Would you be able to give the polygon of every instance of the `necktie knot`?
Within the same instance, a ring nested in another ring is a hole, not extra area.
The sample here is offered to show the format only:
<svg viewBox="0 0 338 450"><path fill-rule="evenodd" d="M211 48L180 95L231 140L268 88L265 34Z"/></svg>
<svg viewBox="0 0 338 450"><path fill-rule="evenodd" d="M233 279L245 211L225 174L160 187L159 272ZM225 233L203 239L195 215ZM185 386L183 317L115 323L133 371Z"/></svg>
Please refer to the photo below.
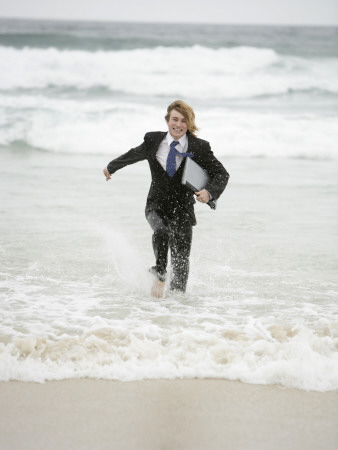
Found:
<svg viewBox="0 0 338 450"><path fill-rule="evenodd" d="M183 153L179 152L175 147L180 142L176 141L172 141L170 145L170 148L169 153L167 159L166 167L166 171L170 178L172 178L176 172L176 154L184 158L187 157L193 157L193 154L189 153Z"/></svg>

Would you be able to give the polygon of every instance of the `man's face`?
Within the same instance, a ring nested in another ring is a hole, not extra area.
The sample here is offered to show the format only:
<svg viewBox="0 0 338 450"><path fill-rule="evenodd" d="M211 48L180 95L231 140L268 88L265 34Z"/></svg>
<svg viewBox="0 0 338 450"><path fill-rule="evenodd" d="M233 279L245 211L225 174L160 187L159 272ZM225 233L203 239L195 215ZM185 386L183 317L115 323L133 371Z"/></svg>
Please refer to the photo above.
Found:
<svg viewBox="0 0 338 450"><path fill-rule="evenodd" d="M181 138L187 131L187 125L186 120L182 114L175 110L172 110L170 114L169 120L168 123L169 132L173 138L177 140Z"/></svg>

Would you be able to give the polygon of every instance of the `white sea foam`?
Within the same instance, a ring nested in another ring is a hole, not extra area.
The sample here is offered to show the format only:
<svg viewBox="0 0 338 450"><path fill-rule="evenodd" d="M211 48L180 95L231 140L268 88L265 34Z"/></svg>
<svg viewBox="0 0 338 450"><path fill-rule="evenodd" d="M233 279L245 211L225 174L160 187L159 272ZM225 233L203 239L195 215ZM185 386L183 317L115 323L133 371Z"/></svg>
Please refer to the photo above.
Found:
<svg viewBox="0 0 338 450"><path fill-rule="evenodd" d="M153 378L223 378L261 384L276 384L308 390L328 391L338 389L338 357L337 353L338 337L337 329L330 330L330 323L324 329L311 330L306 327L294 328L287 326L267 325L247 316L246 326L240 331L229 324L229 328L205 323L205 329L179 328L173 326L166 330L159 326L147 324L140 325L131 320L123 323L116 323L108 328L99 328L75 337L65 335L55 340L32 336L13 339L10 343L0 345L0 380L41 381L66 378L87 377L103 378L126 381Z"/></svg>
<svg viewBox="0 0 338 450"><path fill-rule="evenodd" d="M62 241L50 243L51 261L44 255L28 267L23 275L2 274L1 288L5 294L1 302L2 323L0 329L0 380L44 381L83 377L91 377L125 381L160 378L221 378L259 384L276 384L308 390L325 391L338 389L338 327L334 317L335 285L325 284L322 288L315 279L312 285L306 280L305 285L299 273L259 269L259 261L256 257L255 272L233 269L220 263L224 258L224 243L218 242L219 251L216 255L208 244L203 266L193 255L194 270L191 276L191 287L186 295L167 295L160 301L150 298L148 293L152 281L146 271L146 252L138 252L147 236L140 225L125 221L126 232L97 224L90 224L91 231L101 238L102 243L75 250L77 259L66 263L54 258L55 248L62 248ZM131 245L127 235L133 228L138 231L138 245ZM78 266L88 252L87 264L91 264L88 277ZM109 264L102 277L96 262L98 256ZM316 302L310 300L314 289L318 290ZM269 290L275 293L275 298L269 298ZM70 268L75 272L72 276L67 275ZM210 224L212 233L216 224ZM86 243L90 242L90 236L86 236ZM229 242L226 250L231 254ZM291 295L300 300L293 301Z"/></svg>
<svg viewBox="0 0 338 450"><path fill-rule="evenodd" d="M336 284L308 280L307 272L300 272L291 267L289 272L280 269L279 258L275 262L266 250L250 256L247 240L251 243L252 233L244 240L242 249L233 229L231 240L220 230L231 212L231 199L228 207L219 209L220 218L205 222L196 231L189 291L184 295L167 295L160 301L150 298L148 294L152 280L146 269L151 263L151 232L130 209L123 219L123 198L101 199L95 194L96 210L86 203L87 214L95 214L97 220L81 226L81 218L77 212L76 220L68 220L69 210L60 208L53 224L40 212L38 216L42 226L37 243L34 239L28 242L15 232L17 224L12 226L18 248L15 266L11 261L12 250L3 254L1 279L0 380L42 381L82 377L93 377L127 381L154 378L221 378L253 383L276 384L308 390L326 391L338 389L338 328L334 317ZM135 170L135 183L124 187L126 200L134 194L134 207L144 199L136 189L140 182ZM25 209L28 218L26 232L29 237L35 228L36 215L29 202ZM52 203L55 193L38 194L39 208ZM88 197L93 186L83 173L81 187L85 191L78 198ZM210 237L217 232L224 236L216 242L218 252L212 251L215 243ZM256 227L257 217L250 213L250 224ZM303 258L292 262L296 267L303 261L304 271L307 265ZM241 230L241 218L236 218L234 228ZM62 187L56 182L56 189L71 192L67 186ZM29 195L21 200L26 203L35 196ZM104 226L103 219L106 215L111 223ZM48 253L43 243L48 234ZM287 221L284 216L283 231L287 232ZM276 223L271 234L279 234ZM268 243L270 234L265 233L264 242ZM272 212L271 198L266 210ZM124 228L114 226L114 222L124 224ZM64 234L71 239L71 247L65 239ZM239 262L240 269L231 268ZM63 156L51 155L54 160ZM275 244L274 251L281 252ZM25 267L27 256L30 263Z"/></svg>
<svg viewBox="0 0 338 450"><path fill-rule="evenodd" d="M336 75L338 68L338 61L334 59L305 60L301 58L279 55L272 49L246 47L224 48L214 49L198 46L182 48L158 47L151 49L136 49L128 51L99 51L95 52L59 50L51 48L45 50L26 48L21 50L0 46L0 89L37 88L46 88L50 86L69 87L84 89L101 86L114 91L140 95L186 97L198 99L220 99L243 98L264 95L275 95L300 90L311 90L315 89L334 93L338 93L338 83ZM168 61L174 62L174 67L168 65Z"/></svg>
<svg viewBox="0 0 338 450"><path fill-rule="evenodd" d="M0 95L0 102L3 106L3 112L0 118L0 144L8 145L16 141L23 142L29 146L55 152L68 153L99 153L116 156L141 143L146 131L166 129L164 118L164 109L154 105L147 105L136 103L113 102L103 99L79 101L74 99L58 99L28 95L18 96ZM338 159L338 130L336 117L309 113L285 113L276 111L270 113L246 110L240 111L229 108L210 108L206 110L196 108L197 123L202 125L199 136L211 141L213 148L219 156L253 157L260 156L323 159Z"/></svg>
<svg viewBox="0 0 338 450"><path fill-rule="evenodd" d="M119 154L141 142L145 131L166 128L163 118L167 99L181 97L194 101L198 124L202 126L200 137L212 140L212 145L218 155L235 156L293 157L323 159L327 158L336 159L338 155L337 116L331 111L323 115L320 108L307 112L306 106L300 108L299 101L290 100L284 112L279 95L298 92L311 106L311 98L317 92L338 93L338 60L332 59L315 60L279 55L271 49L244 47L214 49L195 46L187 48L168 48L162 47L124 51L101 51L95 52L42 49L0 47L0 116L0 145L20 142L29 146L54 152ZM278 95L261 108L260 100L248 100L252 97ZM175 61L175 70L168 70L168 61ZM255 101L252 107L241 106L241 102ZM82 89L82 97L75 94ZM62 89L58 94L54 88ZM156 97L166 99L160 102Z"/></svg>

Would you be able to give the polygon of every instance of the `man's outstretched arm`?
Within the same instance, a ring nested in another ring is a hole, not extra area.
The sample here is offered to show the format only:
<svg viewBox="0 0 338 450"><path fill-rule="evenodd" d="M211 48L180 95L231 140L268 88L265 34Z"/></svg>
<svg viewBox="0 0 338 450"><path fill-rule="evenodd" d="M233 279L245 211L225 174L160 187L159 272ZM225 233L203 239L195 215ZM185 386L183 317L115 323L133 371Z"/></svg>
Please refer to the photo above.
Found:
<svg viewBox="0 0 338 450"><path fill-rule="evenodd" d="M137 147L133 148L124 154L118 157L113 160L103 169L103 173L107 181L111 179L111 174L115 173L118 170L124 167L146 159L147 158L146 149L146 143L144 142Z"/></svg>

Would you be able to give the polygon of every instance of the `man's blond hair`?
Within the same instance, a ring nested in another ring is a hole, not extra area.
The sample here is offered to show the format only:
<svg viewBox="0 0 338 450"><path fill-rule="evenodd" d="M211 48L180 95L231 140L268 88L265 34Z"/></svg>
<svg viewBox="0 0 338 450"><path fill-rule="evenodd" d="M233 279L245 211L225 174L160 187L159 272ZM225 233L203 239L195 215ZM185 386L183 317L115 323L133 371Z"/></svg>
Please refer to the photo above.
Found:
<svg viewBox="0 0 338 450"><path fill-rule="evenodd" d="M182 114L185 119L187 123L187 128L191 135L196 136L195 132L199 130L198 129L195 123L195 114L192 107L185 103L184 101L180 100L176 100L169 105L167 109L167 113L165 117L166 121L169 122L171 111L175 110L181 114Z"/></svg>

